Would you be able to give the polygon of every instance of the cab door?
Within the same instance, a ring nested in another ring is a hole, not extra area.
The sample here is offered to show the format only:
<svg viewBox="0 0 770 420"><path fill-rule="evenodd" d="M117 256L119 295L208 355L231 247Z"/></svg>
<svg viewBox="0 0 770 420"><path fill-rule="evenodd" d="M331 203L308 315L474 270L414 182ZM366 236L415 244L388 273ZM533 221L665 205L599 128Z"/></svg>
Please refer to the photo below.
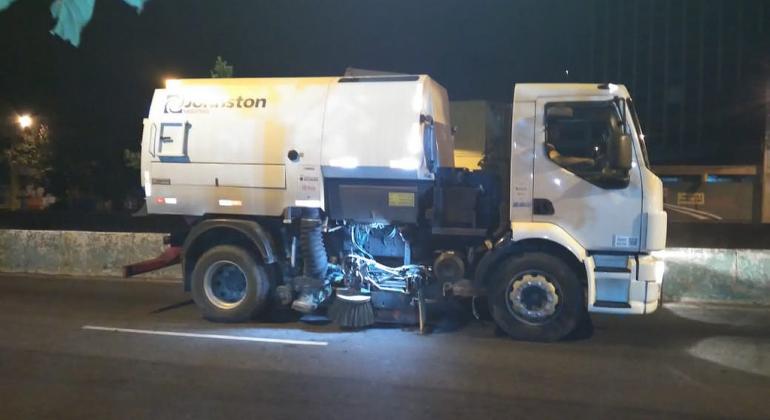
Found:
<svg viewBox="0 0 770 420"><path fill-rule="evenodd" d="M632 161L627 178L620 182L609 179L601 173L606 168L609 143L612 136L628 130L621 107L612 97L549 97L537 99L537 108L534 157L533 208L533 221L548 222L560 226L576 239L585 249L592 251L615 251L632 253L639 251L642 223L642 190L641 175L636 152L631 153Z"/></svg>

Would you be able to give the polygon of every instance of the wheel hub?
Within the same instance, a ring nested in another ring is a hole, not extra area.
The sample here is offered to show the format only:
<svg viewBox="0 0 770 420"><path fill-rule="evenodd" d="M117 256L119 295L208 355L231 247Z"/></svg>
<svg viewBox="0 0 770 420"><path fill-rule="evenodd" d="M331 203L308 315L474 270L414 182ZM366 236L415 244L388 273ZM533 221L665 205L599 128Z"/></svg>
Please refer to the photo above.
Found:
<svg viewBox="0 0 770 420"><path fill-rule="evenodd" d="M210 266L205 274L204 283L204 291L209 301L216 306L223 309L229 309L236 306L245 299L247 282L246 276L242 269L236 264L230 261L219 261Z"/></svg>
<svg viewBox="0 0 770 420"><path fill-rule="evenodd" d="M508 296L508 306L513 314L524 319L529 322L541 322L555 313L559 302L559 299L556 288L543 274L525 274L520 278L512 281Z"/></svg>

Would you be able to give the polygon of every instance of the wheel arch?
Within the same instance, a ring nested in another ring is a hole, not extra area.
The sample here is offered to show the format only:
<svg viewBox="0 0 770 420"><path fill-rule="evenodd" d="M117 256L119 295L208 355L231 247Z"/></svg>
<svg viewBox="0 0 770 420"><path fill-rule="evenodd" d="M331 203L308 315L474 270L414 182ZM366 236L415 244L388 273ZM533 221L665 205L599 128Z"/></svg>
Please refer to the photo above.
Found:
<svg viewBox="0 0 770 420"><path fill-rule="evenodd" d="M182 265L185 291L189 291L192 272L199 257L210 248L217 245L234 245L242 247L250 251L256 257L258 262L265 264L272 264L276 262L275 248L271 234L255 221L251 220L225 219L207 219L194 226L185 239L183 247Z"/></svg>
<svg viewBox="0 0 770 420"><path fill-rule="evenodd" d="M502 240L497 243L493 249L484 255L477 266L474 275L474 282L477 287L485 288L492 274L510 257L528 252L544 252L555 256L564 261L578 274L583 286L587 287L589 273L586 264L588 255L585 249L559 226L548 223L522 223L513 225L513 231Z"/></svg>

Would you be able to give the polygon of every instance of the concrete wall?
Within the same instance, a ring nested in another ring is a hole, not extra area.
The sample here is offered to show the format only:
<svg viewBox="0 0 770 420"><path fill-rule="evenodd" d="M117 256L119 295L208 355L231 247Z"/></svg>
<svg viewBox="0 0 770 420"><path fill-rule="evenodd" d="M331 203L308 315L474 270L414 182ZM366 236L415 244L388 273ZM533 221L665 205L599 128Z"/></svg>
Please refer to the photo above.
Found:
<svg viewBox="0 0 770 420"><path fill-rule="evenodd" d="M50 274L103 277L108 276L122 276L122 265L155 257L163 250L162 234L24 230L0 230L0 272ZM671 248L659 254L666 260L666 272L664 278L664 298L668 301L710 301L740 303L754 303L770 305L770 250L748 250L685 248ZM148 278L181 278L179 265L141 276Z"/></svg>
<svg viewBox="0 0 770 420"><path fill-rule="evenodd" d="M666 261L663 292L667 301L679 301L683 300L770 304L770 250L724 249L700 248L671 248L659 253Z"/></svg>
<svg viewBox="0 0 770 420"><path fill-rule="evenodd" d="M50 274L88 276L122 276L123 265L155 257L163 251L163 234L65 231L27 230L0 230L0 272ZM176 266L139 276L157 278L181 278L180 266Z"/></svg>

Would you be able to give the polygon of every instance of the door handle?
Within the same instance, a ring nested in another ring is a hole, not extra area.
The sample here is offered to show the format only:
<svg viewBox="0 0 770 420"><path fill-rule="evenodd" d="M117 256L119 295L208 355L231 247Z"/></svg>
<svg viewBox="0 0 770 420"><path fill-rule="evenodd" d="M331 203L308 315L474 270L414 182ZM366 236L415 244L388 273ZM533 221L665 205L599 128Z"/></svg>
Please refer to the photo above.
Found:
<svg viewBox="0 0 770 420"><path fill-rule="evenodd" d="M157 129L156 130L156 125L155 123L151 123L150 132L150 155L154 157L156 156L156 150L155 152L156 142L156 138L155 140Z"/></svg>
<svg viewBox="0 0 770 420"><path fill-rule="evenodd" d="M533 198L533 215L555 215L555 210L553 204L550 200L542 198Z"/></svg>

